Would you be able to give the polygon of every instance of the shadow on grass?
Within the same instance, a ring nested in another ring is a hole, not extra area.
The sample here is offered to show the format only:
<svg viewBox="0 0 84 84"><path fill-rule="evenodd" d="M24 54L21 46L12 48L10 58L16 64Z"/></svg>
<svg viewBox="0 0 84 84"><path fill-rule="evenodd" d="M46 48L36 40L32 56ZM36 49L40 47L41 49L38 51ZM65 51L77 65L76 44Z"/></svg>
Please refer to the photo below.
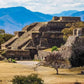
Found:
<svg viewBox="0 0 84 84"><path fill-rule="evenodd" d="M62 76L72 76L83 75L79 73L77 74L64 74L58 73L60 74L53 74L51 75Z"/></svg>
<svg viewBox="0 0 84 84"><path fill-rule="evenodd" d="M57 76L62 75L78 75L76 74L64 74L58 73L60 74L52 74L55 75L59 75Z"/></svg>
<svg viewBox="0 0 84 84"><path fill-rule="evenodd" d="M72 75L84 75L84 74L79 73L75 74L71 74L70 72L70 74L66 73L65 74L61 73L57 74L55 73L51 75L67 75L65 76L69 75L67 76Z"/></svg>

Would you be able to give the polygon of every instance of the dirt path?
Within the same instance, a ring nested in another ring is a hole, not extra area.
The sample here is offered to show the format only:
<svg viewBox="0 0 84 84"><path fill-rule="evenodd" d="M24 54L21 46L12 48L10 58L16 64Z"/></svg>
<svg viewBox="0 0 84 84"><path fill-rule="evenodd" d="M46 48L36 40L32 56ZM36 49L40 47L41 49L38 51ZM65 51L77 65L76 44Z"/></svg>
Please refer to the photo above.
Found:
<svg viewBox="0 0 84 84"><path fill-rule="evenodd" d="M38 63L40 62L36 61L17 61L17 64L27 65L30 66L34 66Z"/></svg>

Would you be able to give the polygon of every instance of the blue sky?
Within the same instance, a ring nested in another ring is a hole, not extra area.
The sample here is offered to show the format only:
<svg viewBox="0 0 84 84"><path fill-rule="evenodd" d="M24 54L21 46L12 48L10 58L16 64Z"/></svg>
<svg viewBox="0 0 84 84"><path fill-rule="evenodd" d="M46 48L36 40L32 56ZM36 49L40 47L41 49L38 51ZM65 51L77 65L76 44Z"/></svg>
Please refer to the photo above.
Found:
<svg viewBox="0 0 84 84"><path fill-rule="evenodd" d="M57 13L68 10L80 10L78 11L84 10L84 0L0 0L0 8L14 7L18 6L22 6L33 11L36 11L48 14L52 14Z"/></svg>

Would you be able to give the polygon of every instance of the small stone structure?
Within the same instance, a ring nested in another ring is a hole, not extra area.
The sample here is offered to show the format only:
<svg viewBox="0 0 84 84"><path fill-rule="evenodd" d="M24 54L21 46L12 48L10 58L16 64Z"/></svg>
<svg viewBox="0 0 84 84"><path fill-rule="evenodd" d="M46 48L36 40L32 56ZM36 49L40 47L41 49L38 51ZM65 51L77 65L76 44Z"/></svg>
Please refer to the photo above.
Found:
<svg viewBox="0 0 84 84"><path fill-rule="evenodd" d="M35 55L38 50L39 49L43 50L42 49L50 48L55 45L59 47L60 47L61 44L64 43L63 40L63 34L61 33L62 29L63 29L65 28L67 23L71 23L78 22L80 21L80 17L53 17L53 19L51 21L47 22L41 22L33 23L24 27L22 30L22 31L15 32L15 37L11 38L10 40L5 43L1 45L1 49L10 50L11 50L11 51L16 57L16 54L14 54L14 50L16 53L16 50L28 50L29 54L30 53L30 55L31 56L33 53L33 57ZM35 50L36 50L34 54L34 52L33 51L32 54L31 53L31 52L32 51ZM22 52L25 53L25 52L26 51ZM29 51L30 49L31 51L30 50L30 52ZM18 53L19 55L19 52Z"/></svg>
<svg viewBox="0 0 84 84"><path fill-rule="evenodd" d="M38 55L35 55L34 59L35 58L37 60L44 60L45 58L50 52L49 52L42 50L38 50Z"/></svg>
<svg viewBox="0 0 84 84"><path fill-rule="evenodd" d="M80 22L80 20L81 22L80 17L55 17L57 16L53 17L54 18L51 20L56 21L69 22Z"/></svg>
<svg viewBox="0 0 84 84"><path fill-rule="evenodd" d="M77 28L73 30L73 35L76 36L80 36L84 35L84 28Z"/></svg>

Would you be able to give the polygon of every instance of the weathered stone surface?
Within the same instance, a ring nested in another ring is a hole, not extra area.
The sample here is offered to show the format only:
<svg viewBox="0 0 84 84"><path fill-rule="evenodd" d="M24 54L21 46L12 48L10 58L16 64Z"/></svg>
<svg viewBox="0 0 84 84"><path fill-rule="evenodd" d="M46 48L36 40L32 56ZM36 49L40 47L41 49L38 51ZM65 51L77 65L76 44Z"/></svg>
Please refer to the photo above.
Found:
<svg viewBox="0 0 84 84"><path fill-rule="evenodd" d="M62 56L66 61L67 62L59 67L62 68L68 68L80 66L84 66L84 37L82 36L70 36L67 40L67 42L62 46L61 47L59 51L55 51L50 54L54 54L55 56L55 53L60 53ZM41 51L40 53L39 51L39 56L40 58L39 59L43 60L42 58L44 55L44 59L49 53L47 55L47 52L45 52Z"/></svg>
<svg viewBox="0 0 84 84"><path fill-rule="evenodd" d="M81 63L84 65L84 62L83 62L84 60L83 60L84 58L83 56L81 57L81 55L84 55L84 38L80 36L78 37L78 36L70 36L65 44L65 45L62 46L61 48L60 51L59 51L62 55L63 58L66 59L70 61L71 58L75 58L76 57L77 58L77 57L80 57L77 59L77 61L75 59L76 63L78 62L79 63L79 61L81 61ZM79 65L81 66L80 64L77 65L77 64L76 65L71 65L71 66L79 66ZM76 56L78 56L76 57ZM82 59L82 60L81 59ZM74 60L73 61L74 61Z"/></svg>
<svg viewBox="0 0 84 84"><path fill-rule="evenodd" d="M26 50L28 51L24 50L5 50L3 56L7 58L14 58L23 59L21 58L26 59L31 59L30 55L30 51Z"/></svg>
<svg viewBox="0 0 84 84"><path fill-rule="evenodd" d="M16 50L7 50L9 49L5 50L2 52L2 55L3 57L9 59L7 58L11 58L21 60L33 60L34 59L34 55L37 54L37 50L35 49L23 50L18 50L20 49Z"/></svg>
<svg viewBox="0 0 84 84"><path fill-rule="evenodd" d="M46 59L45 58L50 52L45 51L43 50L39 50L38 52L38 56L35 56L35 59L42 60Z"/></svg>
<svg viewBox="0 0 84 84"><path fill-rule="evenodd" d="M55 17L57 16L53 17L53 19L51 20L59 21L72 22L82 21L80 19L80 17Z"/></svg>

